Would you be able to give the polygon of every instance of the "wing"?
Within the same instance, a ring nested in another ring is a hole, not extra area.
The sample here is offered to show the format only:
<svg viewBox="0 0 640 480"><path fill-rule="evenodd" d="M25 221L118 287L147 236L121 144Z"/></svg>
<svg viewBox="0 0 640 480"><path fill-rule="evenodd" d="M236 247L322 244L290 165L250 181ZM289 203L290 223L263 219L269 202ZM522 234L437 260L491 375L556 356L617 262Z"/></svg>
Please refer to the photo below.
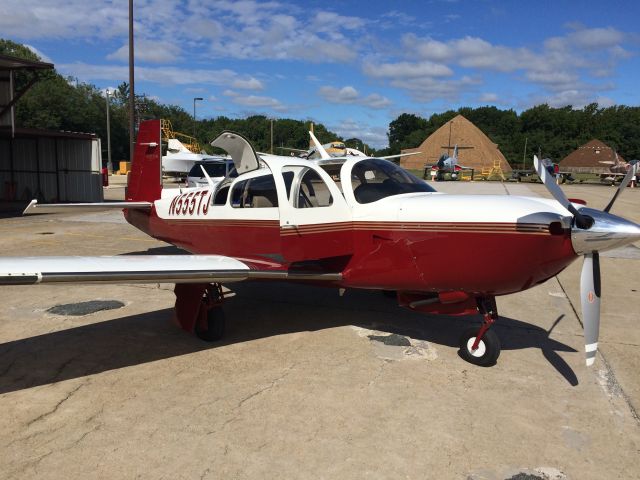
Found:
<svg viewBox="0 0 640 480"><path fill-rule="evenodd" d="M109 257L80 257L76 256L62 257L4 257L0 259L0 285L26 285L43 283L199 283L246 280L249 267L244 263L229 257L214 255L124 255Z"/></svg>
<svg viewBox="0 0 640 480"><path fill-rule="evenodd" d="M80 283L201 283L232 282L255 279L334 282L342 279L342 273L326 273L252 270L248 265L234 258L218 255L124 255L116 256L81 257L77 256L33 257L0 257L0 285L30 285L44 283Z"/></svg>
<svg viewBox="0 0 640 480"><path fill-rule="evenodd" d="M91 211L101 211L107 209L143 209L150 210L152 207L152 203L143 201L137 202L115 202L93 203L79 203L57 204L39 204L34 198L23 211L23 215L27 215L43 213L56 213L76 211L90 212Z"/></svg>
<svg viewBox="0 0 640 480"><path fill-rule="evenodd" d="M283 150L291 151L299 153L308 153L308 150L292 148L288 147L276 147Z"/></svg>
<svg viewBox="0 0 640 480"><path fill-rule="evenodd" d="M401 157L415 155L422 153L423 152L412 152L408 153L404 153L391 155L385 156L377 157L375 158L386 159L399 158Z"/></svg>

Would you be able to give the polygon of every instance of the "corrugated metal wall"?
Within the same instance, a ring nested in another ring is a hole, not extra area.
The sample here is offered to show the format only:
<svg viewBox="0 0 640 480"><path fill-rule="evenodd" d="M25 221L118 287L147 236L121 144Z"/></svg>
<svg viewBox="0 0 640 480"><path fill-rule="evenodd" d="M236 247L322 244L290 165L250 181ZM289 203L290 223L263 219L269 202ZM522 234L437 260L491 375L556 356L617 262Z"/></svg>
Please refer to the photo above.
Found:
<svg viewBox="0 0 640 480"><path fill-rule="evenodd" d="M103 201L102 179L100 169L102 163L101 156L100 140L96 138L48 137L28 137L0 138L0 186L4 200L13 200L22 201L37 198L42 202L96 202Z"/></svg>

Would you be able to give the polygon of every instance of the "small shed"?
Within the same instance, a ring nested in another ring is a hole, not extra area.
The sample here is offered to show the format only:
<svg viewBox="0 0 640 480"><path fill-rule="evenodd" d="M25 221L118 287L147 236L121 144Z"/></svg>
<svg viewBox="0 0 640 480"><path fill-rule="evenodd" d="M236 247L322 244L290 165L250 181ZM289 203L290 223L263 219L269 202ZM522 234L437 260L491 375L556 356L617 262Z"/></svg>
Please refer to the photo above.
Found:
<svg viewBox="0 0 640 480"><path fill-rule="evenodd" d="M2 188L1 201L23 203L35 198L44 203L67 202L102 202L103 198L101 167L102 163L100 138L92 134L31 129L20 129L0 128L0 188Z"/></svg>
<svg viewBox="0 0 640 480"><path fill-rule="evenodd" d="M563 171L578 173L607 173L611 171L611 167L620 163L625 163L624 159L616 153L614 149L597 139L593 139L579 147L564 158L559 164L559 168Z"/></svg>
<svg viewBox="0 0 640 480"><path fill-rule="evenodd" d="M462 115L458 115L451 120L447 122L425 139L419 147L411 149L404 149L401 153L422 152L416 155L401 157L401 166L408 169L422 170L427 165L435 164L444 152L453 155L453 148L456 144L460 147L467 147L458 151L458 161L460 165L481 171L485 168L493 167L495 162L499 160L501 169L505 173L511 172L511 168L506 159L499 149L497 144L493 143L480 129Z"/></svg>
<svg viewBox="0 0 640 480"><path fill-rule="evenodd" d="M53 65L49 63L32 61L10 56L0 55L0 210L19 210L25 203L36 197L40 202L99 202L103 200L101 171L102 163L100 139L94 134L19 128L15 125L14 110L20 99L38 79L40 72L53 69ZM30 72L30 80L17 91L15 87L15 75L17 71Z"/></svg>

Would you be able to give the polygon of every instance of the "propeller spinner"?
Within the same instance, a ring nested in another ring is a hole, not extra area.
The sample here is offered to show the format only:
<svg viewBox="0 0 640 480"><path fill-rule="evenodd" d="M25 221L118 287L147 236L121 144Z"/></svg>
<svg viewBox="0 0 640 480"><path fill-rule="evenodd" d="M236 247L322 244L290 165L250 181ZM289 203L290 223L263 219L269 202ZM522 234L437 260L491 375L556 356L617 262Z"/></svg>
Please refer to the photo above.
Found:
<svg viewBox="0 0 640 480"><path fill-rule="evenodd" d="M599 252L632 243L640 239L640 225L608 213L613 205L619 194L626 187L638 168L637 164L632 166L609 203L603 211L574 205L568 199L553 177L534 155L534 167L546 187L555 199L574 216L572 231L572 244L576 254L583 254L584 258L580 284L580 291L585 341L586 365L590 366L594 363L598 345L600 314L601 282Z"/></svg>

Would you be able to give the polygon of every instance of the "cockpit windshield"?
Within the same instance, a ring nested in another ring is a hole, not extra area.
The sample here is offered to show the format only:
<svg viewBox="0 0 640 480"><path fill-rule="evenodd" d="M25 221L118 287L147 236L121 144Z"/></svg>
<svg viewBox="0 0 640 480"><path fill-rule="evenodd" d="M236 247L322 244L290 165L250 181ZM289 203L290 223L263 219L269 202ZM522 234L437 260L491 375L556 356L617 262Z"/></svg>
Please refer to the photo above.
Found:
<svg viewBox="0 0 640 480"><path fill-rule="evenodd" d="M436 191L425 182L417 178L392 162L381 159L368 159L357 163L352 167L351 178L353 192L356 200L362 204L371 203L386 197L407 193L424 192L432 192Z"/></svg>

